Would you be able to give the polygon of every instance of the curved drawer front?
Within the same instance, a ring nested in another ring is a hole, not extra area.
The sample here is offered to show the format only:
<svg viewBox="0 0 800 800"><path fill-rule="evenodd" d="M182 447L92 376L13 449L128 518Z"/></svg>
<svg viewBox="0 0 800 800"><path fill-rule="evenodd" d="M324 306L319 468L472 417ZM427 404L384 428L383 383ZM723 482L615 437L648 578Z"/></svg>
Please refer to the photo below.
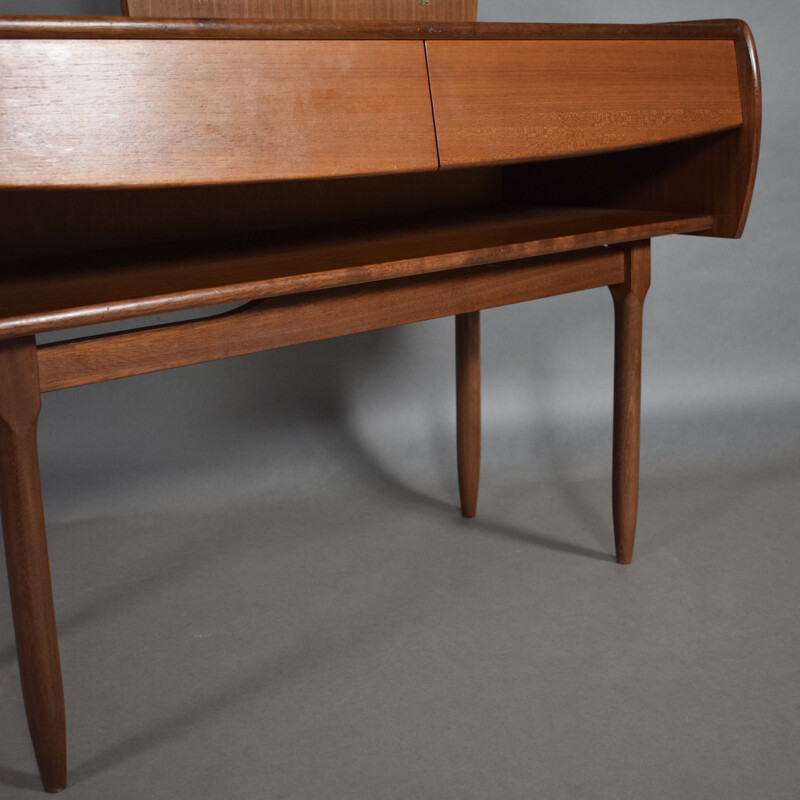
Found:
<svg viewBox="0 0 800 800"><path fill-rule="evenodd" d="M423 41L203 41L145 40L0 40L0 186L156 186L358 175L436 169L437 159Z"/></svg>
<svg viewBox="0 0 800 800"><path fill-rule="evenodd" d="M441 165L448 167L595 153L676 140L741 126L742 117L734 42L719 40L540 40L536 41L429 41L427 45L432 94Z"/></svg>

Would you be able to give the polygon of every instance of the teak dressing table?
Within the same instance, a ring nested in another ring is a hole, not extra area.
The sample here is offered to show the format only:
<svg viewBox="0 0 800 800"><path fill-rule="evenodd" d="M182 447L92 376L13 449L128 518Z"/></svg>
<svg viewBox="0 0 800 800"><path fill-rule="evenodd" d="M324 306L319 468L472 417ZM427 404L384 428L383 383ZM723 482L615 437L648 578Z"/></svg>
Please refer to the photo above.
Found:
<svg viewBox="0 0 800 800"><path fill-rule="evenodd" d="M0 17L0 506L21 680L32 740L45 789L56 792L67 784L64 702L38 468L37 427L41 393L305 342L450 315L456 318L457 450L462 513L475 515L480 447L479 310L603 285L611 289L616 319L613 439L613 512L617 561L631 561L637 509L642 308L650 277L649 238L674 232L737 238L742 232L754 183L760 132L760 88L755 50L747 25L734 20L648 25L477 24L424 16L429 5L449 19L474 19L476 2L368 3L384 15L404 4L406 21L265 21L232 18L255 13L301 16L303 3L128 0L132 15L169 14L175 19ZM215 316L37 345L39 333L236 302L242 307ZM192 19L203 6L213 16L224 4L229 20ZM339 6L363 17L365 2L354 0Z"/></svg>

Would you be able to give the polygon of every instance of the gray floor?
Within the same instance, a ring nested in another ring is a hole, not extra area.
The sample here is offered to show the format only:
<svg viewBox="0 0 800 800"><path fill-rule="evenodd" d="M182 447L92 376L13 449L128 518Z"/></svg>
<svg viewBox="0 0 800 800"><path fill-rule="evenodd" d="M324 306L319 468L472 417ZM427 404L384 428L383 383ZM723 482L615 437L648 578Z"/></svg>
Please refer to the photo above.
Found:
<svg viewBox="0 0 800 800"><path fill-rule="evenodd" d="M798 636L800 455L796 407L699 423L681 462L685 421L651 425L645 443L639 539L632 567L612 563L608 483L547 464L551 478L530 480L524 467L501 471L488 443L478 519L459 519L451 473L413 468L401 477L340 433L297 446L313 477L313 486L197 502L133 507L120 488L108 509L52 488L48 514L68 710L71 798L416 798L420 800L510 798L796 798L800 781L800 640ZM24 720L6 592L0 594L0 795L5 800L41 796ZM760 450L736 454L750 435L762 443Z"/></svg>

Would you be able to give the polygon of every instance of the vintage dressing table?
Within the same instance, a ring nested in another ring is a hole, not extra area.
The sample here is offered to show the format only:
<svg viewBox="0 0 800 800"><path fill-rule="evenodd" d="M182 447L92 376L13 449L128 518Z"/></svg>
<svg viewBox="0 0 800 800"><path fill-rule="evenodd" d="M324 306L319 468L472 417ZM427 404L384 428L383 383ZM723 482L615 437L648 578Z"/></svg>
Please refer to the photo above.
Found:
<svg viewBox="0 0 800 800"><path fill-rule="evenodd" d="M445 316L455 316L459 479L463 514L475 515L480 451L479 310L598 286L611 288L616 318L613 441L613 511L617 560L631 562L637 511L642 308L650 278L650 237L676 233L736 238L742 233L755 179L760 130L760 89L755 49L746 24L732 20L643 25L475 24L475 2L340 3L357 17L374 12L406 21L273 21L232 18L253 15L301 16L301 2L199 3L188 0L128 0L132 19L0 17L0 505L20 671L30 730L44 786L54 792L66 786L65 712L38 466L37 427L41 393L326 338ZM236 302L242 307L212 317L36 344L41 333ZM211 17L224 5L228 20L193 19L207 5Z"/></svg>

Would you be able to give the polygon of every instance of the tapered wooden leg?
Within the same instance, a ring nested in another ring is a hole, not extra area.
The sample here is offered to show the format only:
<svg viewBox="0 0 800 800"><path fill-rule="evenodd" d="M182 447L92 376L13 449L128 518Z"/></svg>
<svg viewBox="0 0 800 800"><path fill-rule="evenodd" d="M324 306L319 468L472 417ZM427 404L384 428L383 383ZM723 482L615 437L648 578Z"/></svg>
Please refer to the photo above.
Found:
<svg viewBox="0 0 800 800"><path fill-rule="evenodd" d="M38 465L37 431L40 397L36 350L33 336L22 339L0 341L0 501L7 568L21 682L30 732L44 788L52 793L66 787L66 735L63 690Z"/></svg>
<svg viewBox="0 0 800 800"><path fill-rule="evenodd" d="M466 517L475 517L479 484L480 461L481 413L480 380L480 320L479 311L456 315L456 365L457 387L457 451L459 487L462 515Z"/></svg>
<svg viewBox="0 0 800 800"><path fill-rule="evenodd" d="M641 381L642 317L644 300L650 284L650 240L631 244L626 255L626 274L624 282L610 287L615 307L615 346L612 497L616 557L619 564L628 564L632 560L638 508L640 435Z"/></svg>

